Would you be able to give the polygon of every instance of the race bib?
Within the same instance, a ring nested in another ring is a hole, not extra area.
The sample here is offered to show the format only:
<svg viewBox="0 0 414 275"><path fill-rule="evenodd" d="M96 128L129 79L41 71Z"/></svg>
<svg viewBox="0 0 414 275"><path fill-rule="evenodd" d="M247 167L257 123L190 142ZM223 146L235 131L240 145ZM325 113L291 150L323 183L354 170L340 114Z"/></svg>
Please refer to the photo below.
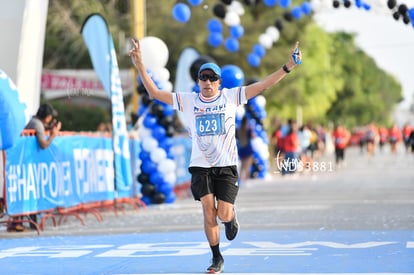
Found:
<svg viewBox="0 0 414 275"><path fill-rule="evenodd" d="M226 133L224 125L225 125L224 117L224 113L217 113L215 114L208 114L200 115L196 117L196 127L198 136L220 135L222 135Z"/></svg>

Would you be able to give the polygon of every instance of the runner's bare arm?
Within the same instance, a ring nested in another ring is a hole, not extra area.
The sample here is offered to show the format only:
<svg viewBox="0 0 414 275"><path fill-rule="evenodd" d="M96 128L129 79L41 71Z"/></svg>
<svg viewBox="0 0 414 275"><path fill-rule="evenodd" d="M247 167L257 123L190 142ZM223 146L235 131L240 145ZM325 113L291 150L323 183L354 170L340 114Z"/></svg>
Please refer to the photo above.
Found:
<svg viewBox="0 0 414 275"><path fill-rule="evenodd" d="M134 65L137 69L142 81L144 86L151 97L158 100L171 105L173 104L173 93L166 91L160 90L156 85L148 74L144 65L142 59L139 41L134 41L136 40L132 39L131 40L133 46L129 53L129 54Z"/></svg>
<svg viewBox="0 0 414 275"><path fill-rule="evenodd" d="M266 90L267 89L276 84L286 76L288 72L286 71L291 71L296 65L296 64L293 58L293 54L295 53L295 48L296 50L299 46L299 42L296 42L296 44L294 48L290 54L289 61L283 66L287 66L284 68L282 67L276 71L266 77L262 80L253 84L246 86L246 99L250 99ZM301 60L302 56L300 51L298 51L297 56L298 59Z"/></svg>

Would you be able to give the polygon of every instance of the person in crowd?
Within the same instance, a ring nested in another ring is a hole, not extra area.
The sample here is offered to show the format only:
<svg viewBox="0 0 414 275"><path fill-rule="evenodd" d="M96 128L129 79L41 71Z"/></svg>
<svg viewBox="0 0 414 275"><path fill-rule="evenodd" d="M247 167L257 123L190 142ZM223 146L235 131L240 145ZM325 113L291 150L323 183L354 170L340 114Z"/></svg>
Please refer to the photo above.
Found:
<svg viewBox="0 0 414 275"><path fill-rule="evenodd" d="M253 154L254 152L252 144L252 140L255 136L255 135L249 124L249 120L247 116L244 116L241 121L240 127L236 132L236 136L238 143L238 154L241 161L240 174L240 181L243 182L250 178L252 163L253 165Z"/></svg>
<svg viewBox="0 0 414 275"><path fill-rule="evenodd" d="M402 129L402 137L406 151L407 152L409 152L410 148L410 144L409 139L410 135L413 130L413 128L409 123L405 123Z"/></svg>
<svg viewBox="0 0 414 275"><path fill-rule="evenodd" d="M96 131L100 133L104 133L109 131L108 130L107 126L105 122L100 122L97 126Z"/></svg>
<svg viewBox="0 0 414 275"><path fill-rule="evenodd" d="M410 148L412 153L414 153L414 129L413 129L410 134L409 139Z"/></svg>
<svg viewBox="0 0 414 275"><path fill-rule="evenodd" d="M276 126L276 127L271 136L271 142L273 149L273 155L276 167L280 167L284 157L283 137L282 127L282 123L281 123Z"/></svg>
<svg viewBox="0 0 414 275"><path fill-rule="evenodd" d="M258 95L283 79L296 65L294 56L301 59L300 51L296 54L294 50L290 53L288 62L262 80L246 86L221 89L221 69L216 63L206 63L200 66L197 76L197 83L199 87L199 93L189 93L184 91L175 93L160 90L149 75L143 61L139 41L132 40L133 47L129 54L144 86L151 97L170 105L176 109L183 112L192 142L192 149L189 170L191 174L191 190L195 200L199 200L203 209L204 223L204 231L212 252L212 263L207 269L207 273L214 274L223 272L224 266L224 259L220 251L220 231L217 218L224 224L227 239L231 241L236 237L239 227L234 206L238 191L238 175L237 171L238 155L236 140L235 118L237 106L244 104L250 99ZM298 49L298 42L294 48Z"/></svg>
<svg viewBox="0 0 414 275"><path fill-rule="evenodd" d="M26 130L34 130L36 138L38 144L41 149L46 149L52 144L53 140L58 134L61 128L61 123L56 120L58 113L49 103L45 103L40 105L35 116L34 115L25 127ZM23 217L17 217L15 222L9 223L7 230L10 232L17 232L26 231L26 229L21 222L17 221ZM29 216L31 220L35 223L37 222L37 214L30 214ZM30 222L30 228L35 229L36 227Z"/></svg>
<svg viewBox="0 0 414 275"><path fill-rule="evenodd" d="M299 157L303 164L305 170L309 170L310 169L312 164L311 149L311 145L312 133L308 126L308 125L305 124L300 127L298 132L298 136L300 147L300 155Z"/></svg>
<svg viewBox="0 0 414 275"><path fill-rule="evenodd" d="M282 124L280 123L275 122L275 123L271 124L275 126L274 130L271 135L270 137L270 141L273 151L273 155L275 158L279 155L282 148L282 134L281 127L282 129Z"/></svg>
<svg viewBox="0 0 414 275"><path fill-rule="evenodd" d="M320 155L320 148L322 144L323 146L323 141L320 140L321 131L318 131L318 129L314 127L314 126L312 123L308 123L308 127L310 131L311 135L310 140L310 144L309 149L311 154L311 158L312 160L317 159L319 159Z"/></svg>
<svg viewBox="0 0 414 275"><path fill-rule="evenodd" d="M343 125L339 124L337 124L332 134L334 140L335 150L335 157L336 165L339 166L343 164L345 159L345 151L348 144L350 137L350 133Z"/></svg>
<svg viewBox="0 0 414 275"><path fill-rule="evenodd" d="M366 146L365 148L365 146L367 143L366 139L367 139L366 131L368 127L364 127L363 129L358 131L358 132L361 131L361 133L359 133L358 144L360 149L360 153L363 154L364 154Z"/></svg>
<svg viewBox="0 0 414 275"><path fill-rule="evenodd" d="M368 125L365 135L365 142L367 146L367 152L369 157L371 157L375 154L376 146L377 141L378 143L379 136L378 131L378 127L373 123L372 123Z"/></svg>
<svg viewBox="0 0 414 275"><path fill-rule="evenodd" d="M402 140L402 133L399 127L394 123L389 130L389 142L391 147L391 151L393 154L397 154L398 150L398 145Z"/></svg>
<svg viewBox="0 0 414 275"><path fill-rule="evenodd" d="M282 168L282 175L290 174L294 174L298 167L300 147L299 140L297 132L298 131L296 121L292 119L288 119L288 131L284 138L283 144L284 146L284 156Z"/></svg>
<svg viewBox="0 0 414 275"><path fill-rule="evenodd" d="M383 148L386 143L387 143L388 137L388 129L385 127L383 126L379 128L379 147L380 151L383 151Z"/></svg>
<svg viewBox="0 0 414 275"><path fill-rule="evenodd" d="M58 134L61 128L61 123L56 120L58 113L49 103L45 103L40 105L37 112L35 116L33 116L24 129L31 129L35 130L35 133L38 144L42 149L46 149L51 145L53 140ZM46 133L49 132L49 135Z"/></svg>

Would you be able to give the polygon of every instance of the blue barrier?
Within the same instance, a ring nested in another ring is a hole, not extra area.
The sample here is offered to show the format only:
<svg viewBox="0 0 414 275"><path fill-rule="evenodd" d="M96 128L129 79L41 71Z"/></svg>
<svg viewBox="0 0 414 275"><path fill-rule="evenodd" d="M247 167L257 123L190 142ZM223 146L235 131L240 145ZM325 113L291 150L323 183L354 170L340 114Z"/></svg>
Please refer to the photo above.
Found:
<svg viewBox="0 0 414 275"><path fill-rule="evenodd" d="M50 147L43 149L39 147L34 136L23 136L18 138L15 145L6 151L5 174L5 196L8 215L17 215L25 213L33 213L50 210L59 207L66 208L89 202L95 202L140 195L139 183L136 179L137 169L135 164L139 154L141 145L138 140L130 139L129 143L131 155L131 170L133 175L129 175L124 172L117 176L121 178L120 182L129 182L125 178L132 177L132 184L121 188L115 185L114 162L114 157L111 138L103 136L90 136L74 135L72 136L60 136L55 139ZM189 161L189 153L191 149L191 143L188 138L178 137L173 139L173 150L178 172L176 186L189 181L190 177L187 168ZM123 172L129 169L122 169Z"/></svg>

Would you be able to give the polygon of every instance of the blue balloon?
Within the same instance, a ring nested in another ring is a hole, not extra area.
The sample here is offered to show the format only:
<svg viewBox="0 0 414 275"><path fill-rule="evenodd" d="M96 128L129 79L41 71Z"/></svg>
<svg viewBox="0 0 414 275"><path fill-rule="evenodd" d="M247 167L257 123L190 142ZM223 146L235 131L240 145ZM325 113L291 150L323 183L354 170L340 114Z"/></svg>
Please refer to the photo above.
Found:
<svg viewBox="0 0 414 275"><path fill-rule="evenodd" d="M145 127L150 129L154 127L154 126L157 122L157 121L156 117L151 114L146 114L148 115L144 118L143 123L143 124Z"/></svg>
<svg viewBox="0 0 414 275"><path fill-rule="evenodd" d="M300 19L302 16L302 11L300 7L298 6L296 6L292 8L291 13L294 19Z"/></svg>
<svg viewBox="0 0 414 275"><path fill-rule="evenodd" d="M261 58L265 56L266 52L266 50L264 46L259 43L256 43L253 47L253 52L259 56Z"/></svg>
<svg viewBox="0 0 414 275"><path fill-rule="evenodd" d="M408 10L408 13L411 20L412 25L414 28L414 8L412 8Z"/></svg>
<svg viewBox="0 0 414 275"><path fill-rule="evenodd" d="M221 33L222 31L222 24L220 20L213 18L209 20L207 24L207 27L210 32L217 32Z"/></svg>
<svg viewBox="0 0 414 275"><path fill-rule="evenodd" d="M158 191L162 193L167 196L169 194L173 191L173 186L170 184L164 181L163 181L158 188Z"/></svg>
<svg viewBox="0 0 414 275"><path fill-rule="evenodd" d="M170 192L166 197L165 199L165 203L172 203L176 200L176 196L174 192Z"/></svg>
<svg viewBox="0 0 414 275"><path fill-rule="evenodd" d="M157 171L157 164L150 160L150 159L146 159L148 160L142 162L142 172L146 173L146 174L150 175Z"/></svg>
<svg viewBox="0 0 414 275"><path fill-rule="evenodd" d="M266 6L270 7L274 7L277 3L277 0L264 0L264 2L263 2Z"/></svg>
<svg viewBox="0 0 414 275"><path fill-rule="evenodd" d="M173 145L174 144L173 139L169 138L167 138L163 139L160 143L159 141L159 147L163 149L168 152L169 150Z"/></svg>
<svg viewBox="0 0 414 275"><path fill-rule="evenodd" d="M173 16L175 20L181 23L185 23L188 22L191 17L191 11L187 4L181 3L177 3L179 4L174 5L172 12Z"/></svg>
<svg viewBox="0 0 414 275"><path fill-rule="evenodd" d="M144 151L146 150L141 150L141 152L139 153L139 157L143 162L147 162L145 161L150 160L150 152Z"/></svg>
<svg viewBox="0 0 414 275"><path fill-rule="evenodd" d="M310 15L312 11L312 8L310 3L308 2L303 2L301 6L302 12L306 15Z"/></svg>
<svg viewBox="0 0 414 275"><path fill-rule="evenodd" d="M171 116L173 115L175 110L173 109L175 108L171 107L171 105L166 104L164 107L164 108L163 112L164 116Z"/></svg>
<svg viewBox="0 0 414 275"><path fill-rule="evenodd" d="M151 174L150 175L150 182L158 186L162 186L161 185L163 181L163 175L159 172L157 171Z"/></svg>
<svg viewBox="0 0 414 275"><path fill-rule="evenodd" d="M6 73L0 69L0 139L0 150L5 150L13 146L15 141L20 135L22 131L28 122L28 118L26 118L25 113L27 108L26 104L19 101L18 92L16 87Z"/></svg>
<svg viewBox="0 0 414 275"><path fill-rule="evenodd" d="M193 6L197 6L201 4L203 1L204 0L188 0L189 4Z"/></svg>
<svg viewBox="0 0 414 275"><path fill-rule="evenodd" d="M160 125L156 125L152 130L152 135L155 139L159 141L163 140L166 136L166 131L164 127Z"/></svg>
<svg viewBox="0 0 414 275"><path fill-rule="evenodd" d="M291 4L291 0L280 0L279 5L283 8L288 8Z"/></svg>
<svg viewBox="0 0 414 275"><path fill-rule="evenodd" d="M148 205L152 204L151 198L147 196L142 196L141 200L146 204L144 205Z"/></svg>
<svg viewBox="0 0 414 275"><path fill-rule="evenodd" d="M228 88L239 87L243 85L244 81L244 74L243 72L238 66L234 65L224 65L222 69L222 87L224 88Z"/></svg>
<svg viewBox="0 0 414 275"><path fill-rule="evenodd" d="M143 105L144 104L140 104L137 114L139 115L137 116L142 116L148 109L148 107Z"/></svg>
<svg viewBox="0 0 414 275"><path fill-rule="evenodd" d="M251 65L253 67L259 67L261 62L260 57L255 53L251 53L247 56L247 60L250 66Z"/></svg>
<svg viewBox="0 0 414 275"><path fill-rule="evenodd" d="M231 38L227 38L225 42L225 48L230 52L237 52L239 49L239 42L236 38L230 37Z"/></svg>
<svg viewBox="0 0 414 275"><path fill-rule="evenodd" d="M244 29L242 25L233 25L235 26L231 26L229 30L232 37L236 38L237 39L241 38L242 37L244 33Z"/></svg>
<svg viewBox="0 0 414 275"><path fill-rule="evenodd" d="M192 89L192 91L196 93L200 93L200 86L199 88L198 84L195 84Z"/></svg>
<svg viewBox="0 0 414 275"><path fill-rule="evenodd" d="M208 37L208 44L213 47L218 47L222 44L223 40L223 35L219 32L211 32Z"/></svg>

